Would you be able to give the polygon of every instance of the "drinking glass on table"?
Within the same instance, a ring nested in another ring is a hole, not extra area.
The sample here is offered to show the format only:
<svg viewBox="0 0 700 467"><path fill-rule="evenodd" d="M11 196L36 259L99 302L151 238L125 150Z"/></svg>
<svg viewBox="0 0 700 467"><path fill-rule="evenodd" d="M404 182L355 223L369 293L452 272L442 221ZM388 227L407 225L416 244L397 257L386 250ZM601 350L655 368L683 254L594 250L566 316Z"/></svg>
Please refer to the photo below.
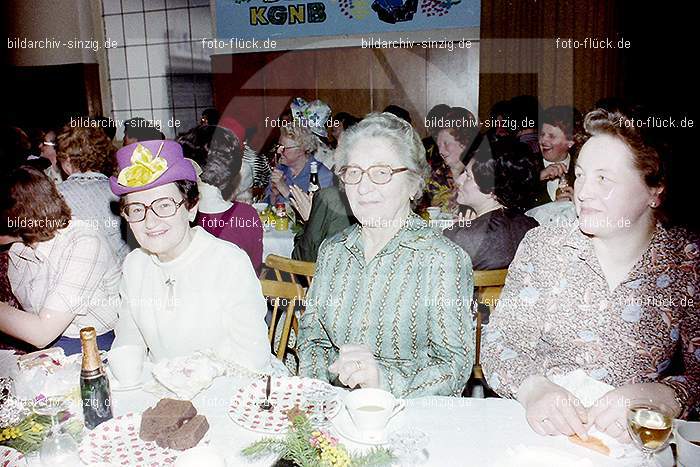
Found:
<svg viewBox="0 0 700 467"><path fill-rule="evenodd" d="M314 426L321 427L326 427L330 422L326 412L328 403L337 397L335 391L330 385L325 385L321 386L309 386L304 388L302 393L304 407L307 412L308 417Z"/></svg>
<svg viewBox="0 0 700 467"><path fill-rule="evenodd" d="M78 448L77 444L71 435L63 431L62 425L59 421L59 414L66 411L70 406L70 401L64 397L48 397L36 403L33 409L34 412L40 415L50 416L51 420L51 427L48 434L44 440L40 449L39 456L41 461L44 466L66 467L79 465Z"/></svg>
<svg viewBox="0 0 700 467"><path fill-rule="evenodd" d="M644 465L651 466L657 465L652 461L652 455L656 452L660 451L667 446L670 434L672 430L672 424L674 413L671 408L662 403L646 400L633 400L627 410L627 425L630 436L637 447L641 450L644 457Z"/></svg>

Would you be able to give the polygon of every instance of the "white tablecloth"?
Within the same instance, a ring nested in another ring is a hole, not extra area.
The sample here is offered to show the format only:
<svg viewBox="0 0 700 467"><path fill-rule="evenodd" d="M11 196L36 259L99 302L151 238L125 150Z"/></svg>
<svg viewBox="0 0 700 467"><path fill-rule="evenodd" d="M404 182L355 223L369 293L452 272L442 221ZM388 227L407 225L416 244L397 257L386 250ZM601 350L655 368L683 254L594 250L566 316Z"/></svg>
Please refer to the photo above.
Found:
<svg viewBox="0 0 700 467"><path fill-rule="evenodd" d="M515 400L435 397L406 400L406 409L398 414L389 424L389 431L420 430L428 435L427 449L429 457L424 466L523 466L522 458L514 457L514 452L522 454L523 449L546 449L572 456L577 460L566 467L585 466L634 466L640 464L638 459L614 460L590 450L573 444L564 437L544 437L536 434L526 422L524 408ZM249 384L249 378L223 377L215 380L210 387L194 398L193 403L199 412L207 417L211 428L206 437L214 448L225 458L229 467L244 465L269 466L272 459L255 462L250 462L239 454L241 449L264 435L242 428L230 419L227 412L231 398L237 388ZM126 392L112 391L112 402L115 417L132 412L140 413L157 403L159 397L141 390ZM666 449L660 459L662 466L673 466L670 450ZM342 442L351 450L367 449L367 447L341 438ZM30 458L30 465L41 465L37 456ZM537 467L552 465L545 462L536 462ZM0 357L4 357L6 352L0 352Z"/></svg>
<svg viewBox="0 0 700 467"><path fill-rule="evenodd" d="M294 234L291 230L279 231L272 229L263 233L263 257L262 255L263 262L268 255L273 254L285 257L290 258L294 247Z"/></svg>
<svg viewBox="0 0 700 467"><path fill-rule="evenodd" d="M428 435L429 441L426 447L429 457L426 466L496 466L500 461L513 460L508 465L520 465L507 450L519 445L557 449L581 457L581 465L604 466L634 465L638 462L616 461L571 443L564 437L541 437L531 430L526 422L523 408L514 400L431 397L408 400L406 409L391 422L390 428L400 431L405 428L419 429ZM239 455L240 450L263 435L246 430L233 422L227 414L230 399L236 388L249 382L241 379L228 377L215 380L212 386L192 400L198 412L206 416L211 426L210 432L207 437L211 443L226 459L228 466L250 465L269 466L271 459L252 463ZM141 412L158 401L156 397L143 391L113 392L113 400L115 416L131 412ZM352 450L368 448L362 445L342 440L345 445Z"/></svg>

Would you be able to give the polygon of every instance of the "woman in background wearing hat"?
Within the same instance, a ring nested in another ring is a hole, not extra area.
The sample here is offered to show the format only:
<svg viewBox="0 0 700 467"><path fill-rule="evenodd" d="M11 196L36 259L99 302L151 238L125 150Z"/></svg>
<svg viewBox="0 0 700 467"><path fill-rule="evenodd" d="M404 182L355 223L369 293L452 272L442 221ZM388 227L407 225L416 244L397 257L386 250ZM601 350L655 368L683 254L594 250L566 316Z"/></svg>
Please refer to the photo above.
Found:
<svg viewBox="0 0 700 467"><path fill-rule="evenodd" d="M173 141L149 141L125 146L116 153L120 175L109 178L113 192L121 197L121 211L141 247L131 252L124 261L121 290L122 304L114 345L137 344L147 346L154 362L170 358L188 355L198 350L211 349L220 357L249 371L267 371L270 365L270 353L265 322L266 307L259 283L246 253L230 243L216 238L198 226L190 226L196 215L199 195L195 170L191 162L183 157L181 145Z"/></svg>
<svg viewBox="0 0 700 467"><path fill-rule="evenodd" d="M273 204L288 201L290 194L290 187L295 185L305 192L308 191L309 179L311 171L311 164L316 162L320 187L323 188L332 185L333 175L330 170L313 156L318 147L317 139L310 129L302 125L290 122L290 126L282 127L276 152L279 156L279 164L272 172L270 184L267 189L266 198Z"/></svg>

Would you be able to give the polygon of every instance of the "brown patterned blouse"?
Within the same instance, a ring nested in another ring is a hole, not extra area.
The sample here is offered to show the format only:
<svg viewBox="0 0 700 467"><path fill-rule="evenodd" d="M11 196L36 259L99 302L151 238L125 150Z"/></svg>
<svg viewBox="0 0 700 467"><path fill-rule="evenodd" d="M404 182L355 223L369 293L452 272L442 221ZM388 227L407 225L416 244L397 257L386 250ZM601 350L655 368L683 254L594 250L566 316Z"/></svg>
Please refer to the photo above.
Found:
<svg viewBox="0 0 700 467"><path fill-rule="evenodd" d="M564 374L579 368L595 379L617 387L626 384L657 381L673 387L686 413L700 401L700 287L698 283L700 248L697 237L680 228L665 229L659 224L647 249L623 282L611 291L605 279L589 238L582 234L577 222L570 226L555 225L536 228L526 234L510 267L501 298L483 335L481 362L489 385L502 396L514 398L520 385L528 376Z"/></svg>

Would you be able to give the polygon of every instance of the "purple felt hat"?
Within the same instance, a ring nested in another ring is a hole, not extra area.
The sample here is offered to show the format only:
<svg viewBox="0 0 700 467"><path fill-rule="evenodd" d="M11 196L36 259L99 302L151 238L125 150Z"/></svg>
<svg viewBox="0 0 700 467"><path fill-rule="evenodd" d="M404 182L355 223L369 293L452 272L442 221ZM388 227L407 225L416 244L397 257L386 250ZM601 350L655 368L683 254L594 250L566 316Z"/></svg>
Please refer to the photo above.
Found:
<svg viewBox="0 0 700 467"><path fill-rule="evenodd" d="M113 193L119 196L134 192L143 191L179 180L188 180L196 182L197 178L193 165L183 157L182 147L177 142L168 140L154 140L135 143L123 147L116 152L119 173L117 177L110 177L110 186Z"/></svg>

